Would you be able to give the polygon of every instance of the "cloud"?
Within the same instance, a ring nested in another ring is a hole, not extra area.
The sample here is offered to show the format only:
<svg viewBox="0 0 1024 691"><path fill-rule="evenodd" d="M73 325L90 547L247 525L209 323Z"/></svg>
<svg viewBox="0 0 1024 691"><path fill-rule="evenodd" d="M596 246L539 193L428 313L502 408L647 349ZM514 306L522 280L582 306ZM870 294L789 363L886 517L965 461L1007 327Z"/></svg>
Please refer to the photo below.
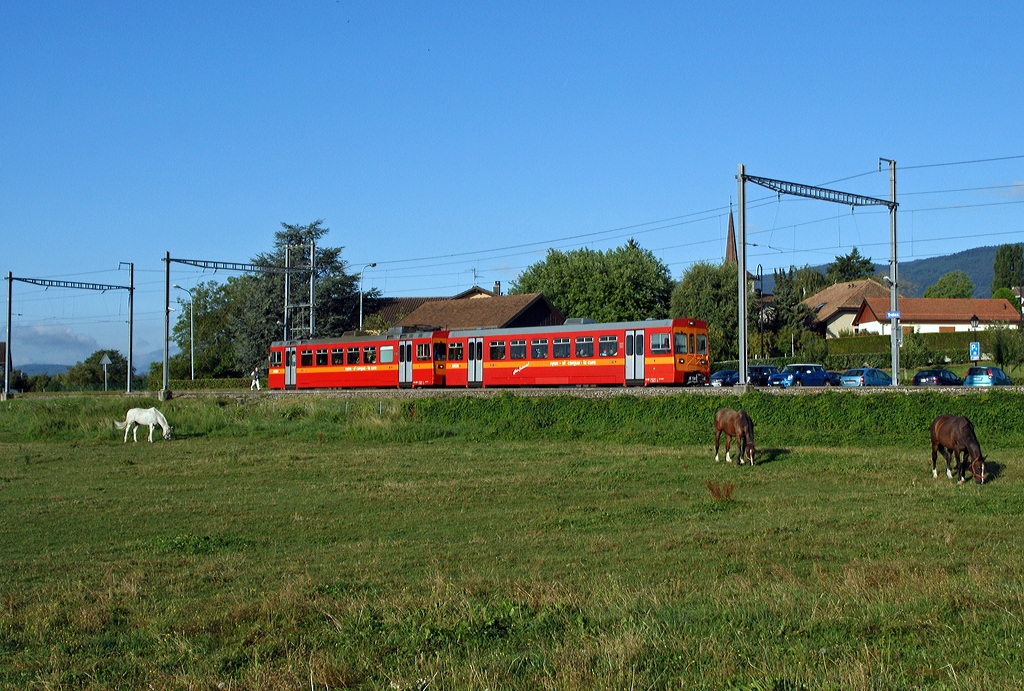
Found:
<svg viewBox="0 0 1024 691"><path fill-rule="evenodd" d="M15 366L25 364L65 364L70 365L83 360L89 355L99 349L97 341L91 336L74 332L70 327L63 325L33 325L15 331L12 335L11 353Z"/></svg>

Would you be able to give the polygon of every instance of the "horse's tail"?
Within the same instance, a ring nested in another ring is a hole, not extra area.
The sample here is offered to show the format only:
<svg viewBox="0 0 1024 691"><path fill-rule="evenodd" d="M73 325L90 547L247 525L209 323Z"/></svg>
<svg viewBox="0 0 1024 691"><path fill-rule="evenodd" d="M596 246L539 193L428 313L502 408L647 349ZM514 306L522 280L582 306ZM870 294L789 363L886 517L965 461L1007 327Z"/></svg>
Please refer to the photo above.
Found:
<svg viewBox="0 0 1024 691"><path fill-rule="evenodd" d="M123 422L115 420L114 424L117 429L125 429L127 426L127 421Z"/></svg>

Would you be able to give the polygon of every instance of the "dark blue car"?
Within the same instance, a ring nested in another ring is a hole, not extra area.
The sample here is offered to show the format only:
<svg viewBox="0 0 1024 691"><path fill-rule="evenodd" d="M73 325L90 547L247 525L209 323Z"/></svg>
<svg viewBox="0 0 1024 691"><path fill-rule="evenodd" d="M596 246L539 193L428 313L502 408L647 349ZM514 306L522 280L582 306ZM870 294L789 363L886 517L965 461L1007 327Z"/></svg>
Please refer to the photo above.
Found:
<svg viewBox="0 0 1024 691"><path fill-rule="evenodd" d="M775 374L770 377L768 383L769 387L780 386L787 388L793 386L831 386L832 382L823 366L818 364L792 364L786 366L779 374Z"/></svg>
<svg viewBox="0 0 1024 691"><path fill-rule="evenodd" d="M710 381L710 385L714 387L728 387L736 385L739 379L739 374L738 370L720 370L711 375Z"/></svg>

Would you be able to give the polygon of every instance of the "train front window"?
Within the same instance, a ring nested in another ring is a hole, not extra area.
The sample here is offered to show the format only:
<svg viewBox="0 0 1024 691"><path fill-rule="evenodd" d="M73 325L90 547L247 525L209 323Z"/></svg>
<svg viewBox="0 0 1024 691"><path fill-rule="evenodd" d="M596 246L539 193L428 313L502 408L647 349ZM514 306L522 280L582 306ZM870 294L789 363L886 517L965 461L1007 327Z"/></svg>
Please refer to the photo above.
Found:
<svg viewBox="0 0 1024 691"><path fill-rule="evenodd" d="M670 333L653 333L650 337L650 353L668 353L671 349Z"/></svg>
<svg viewBox="0 0 1024 691"><path fill-rule="evenodd" d="M682 355L688 354L687 341L687 334L683 333L675 333L675 353Z"/></svg>
<svg viewBox="0 0 1024 691"><path fill-rule="evenodd" d="M505 347L505 341L490 341L489 356L492 361L505 359L506 352Z"/></svg>
<svg viewBox="0 0 1024 691"><path fill-rule="evenodd" d="M312 350L302 350L300 356L300 366L305 367L312 366L313 358L313 354Z"/></svg>
<svg viewBox="0 0 1024 691"><path fill-rule="evenodd" d="M696 340L696 353L700 355L707 355L707 334L698 334Z"/></svg>
<svg viewBox="0 0 1024 691"><path fill-rule="evenodd" d="M531 341L531 357L534 359L548 359L548 339L535 339Z"/></svg>
<svg viewBox="0 0 1024 691"><path fill-rule="evenodd" d="M599 355L602 357L613 357L618 355L618 340L617 336L599 336Z"/></svg>
<svg viewBox="0 0 1024 691"><path fill-rule="evenodd" d="M580 337L576 338L576 357L581 358L588 358L593 357L594 351L594 346L593 337Z"/></svg>
<svg viewBox="0 0 1024 691"><path fill-rule="evenodd" d="M571 344L569 338L557 338L553 340L553 358L558 359L571 357Z"/></svg>
<svg viewBox="0 0 1024 691"><path fill-rule="evenodd" d="M448 361L462 361L464 358L464 343L450 343L448 346ZM443 344L439 344L443 347Z"/></svg>
<svg viewBox="0 0 1024 691"><path fill-rule="evenodd" d="M527 351L525 340L511 340L509 346L509 358L513 360L522 360L526 359Z"/></svg>
<svg viewBox="0 0 1024 691"><path fill-rule="evenodd" d="M317 366L326 366L328 363L328 351L325 347L325 349L317 349L315 361Z"/></svg>
<svg viewBox="0 0 1024 691"><path fill-rule="evenodd" d="M441 342L433 342L433 357L435 361L445 361L446 357L446 350L445 343Z"/></svg>

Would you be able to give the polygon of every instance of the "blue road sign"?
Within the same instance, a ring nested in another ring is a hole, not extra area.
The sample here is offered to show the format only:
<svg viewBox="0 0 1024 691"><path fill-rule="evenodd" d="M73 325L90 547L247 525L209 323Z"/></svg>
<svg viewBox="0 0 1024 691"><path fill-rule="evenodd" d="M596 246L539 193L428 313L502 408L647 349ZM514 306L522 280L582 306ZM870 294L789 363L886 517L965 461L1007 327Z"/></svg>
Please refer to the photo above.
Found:
<svg viewBox="0 0 1024 691"><path fill-rule="evenodd" d="M980 361L980 342L971 342L969 347L970 351L970 361Z"/></svg>
<svg viewBox="0 0 1024 691"><path fill-rule="evenodd" d="M901 317L900 311L886 311L886 319L900 319Z"/></svg>

